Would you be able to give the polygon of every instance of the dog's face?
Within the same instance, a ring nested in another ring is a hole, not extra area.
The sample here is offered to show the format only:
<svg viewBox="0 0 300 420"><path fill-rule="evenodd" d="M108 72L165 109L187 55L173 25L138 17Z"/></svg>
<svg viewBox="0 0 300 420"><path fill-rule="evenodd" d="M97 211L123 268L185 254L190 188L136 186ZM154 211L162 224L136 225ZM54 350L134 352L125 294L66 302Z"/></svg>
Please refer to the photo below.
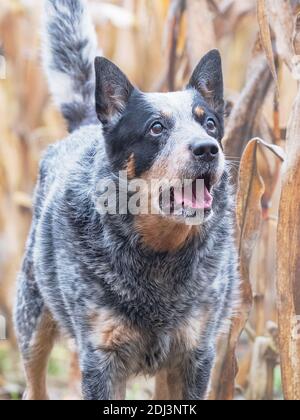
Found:
<svg viewBox="0 0 300 420"><path fill-rule="evenodd" d="M97 58L95 63L96 75L96 109L98 117L103 125L107 154L115 171L128 169L129 178L156 179L168 179L191 180L194 192L197 179L204 179L204 200L197 200L193 192L193 199L184 203L181 193L173 195L172 200L187 208L204 210L208 216L213 205L213 188L220 180L224 171L225 163L221 142L223 136L224 112L223 85L221 58L217 51L211 51L200 62L194 72L186 89L180 92L168 93L143 93L133 87L126 77L114 64L103 58Z"/></svg>

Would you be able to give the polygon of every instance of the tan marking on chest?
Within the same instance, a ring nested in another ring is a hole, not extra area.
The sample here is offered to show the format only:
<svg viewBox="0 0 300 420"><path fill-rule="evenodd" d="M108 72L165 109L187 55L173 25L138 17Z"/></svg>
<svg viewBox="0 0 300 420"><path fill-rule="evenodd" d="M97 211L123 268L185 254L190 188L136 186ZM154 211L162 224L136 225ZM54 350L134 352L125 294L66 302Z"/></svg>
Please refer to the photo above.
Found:
<svg viewBox="0 0 300 420"><path fill-rule="evenodd" d="M157 252L175 252L181 249L192 237L198 233L198 226L191 226L181 223L177 223L171 220L162 217L158 215L141 215L136 218L135 226L142 238L144 244L149 248Z"/></svg>
<svg viewBox="0 0 300 420"><path fill-rule="evenodd" d="M90 324L92 328L92 338L95 345L106 350L115 351L119 348L126 345L137 343L140 338L139 333L133 328L117 317L109 310L102 309L98 312L90 316Z"/></svg>
<svg viewBox="0 0 300 420"><path fill-rule="evenodd" d="M204 332L208 327L209 317L210 319L210 313L204 313L197 316L189 318L178 330L176 336L176 340L178 344L186 350L192 350L198 347L200 342L201 342L201 338Z"/></svg>

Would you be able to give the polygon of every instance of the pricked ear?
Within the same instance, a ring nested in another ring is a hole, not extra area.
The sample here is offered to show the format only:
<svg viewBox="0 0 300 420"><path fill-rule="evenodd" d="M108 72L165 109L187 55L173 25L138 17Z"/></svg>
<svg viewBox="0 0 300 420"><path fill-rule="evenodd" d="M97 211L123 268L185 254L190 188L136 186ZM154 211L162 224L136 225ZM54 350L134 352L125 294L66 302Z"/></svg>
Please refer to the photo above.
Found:
<svg viewBox="0 0 300 420"><path fill-rule="evenodd" d="M114 64L108 60L102 57L96 57L95 62L96 88L96 110L98 118L103 125L106 125L113 122L123 114L134 88L122 71Z"/></svg>
<svg viewBox="0 0 300 420"><path fill-rule="evenodd" d="M215 111L220 112L224 112L224 89L223 78L222 63L221 56L218 50L212 50L203 57L197 66L191 78L189 83L188 88L193 88L199 91L203 97Z"/></svg>

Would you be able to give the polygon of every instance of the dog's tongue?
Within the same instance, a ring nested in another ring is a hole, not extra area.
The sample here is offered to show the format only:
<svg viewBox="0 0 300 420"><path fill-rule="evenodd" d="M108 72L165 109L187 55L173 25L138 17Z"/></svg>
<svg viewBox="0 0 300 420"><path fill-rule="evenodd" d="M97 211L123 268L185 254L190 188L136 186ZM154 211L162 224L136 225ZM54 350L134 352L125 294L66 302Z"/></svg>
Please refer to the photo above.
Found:
<svg viewBox="0 0 300 420"><path fill-rule="evenodd" d="M213 200L213 198L211 194L208 190L206 186L204 186L204 188L203 193L195 194L193 193L192 201L188 195L190 194L185 194L184 198L180 192L175 192L175 201L178 206L184 205L184 207L188 207L193 209L202 210L207 210L212 208Z"/></svg>

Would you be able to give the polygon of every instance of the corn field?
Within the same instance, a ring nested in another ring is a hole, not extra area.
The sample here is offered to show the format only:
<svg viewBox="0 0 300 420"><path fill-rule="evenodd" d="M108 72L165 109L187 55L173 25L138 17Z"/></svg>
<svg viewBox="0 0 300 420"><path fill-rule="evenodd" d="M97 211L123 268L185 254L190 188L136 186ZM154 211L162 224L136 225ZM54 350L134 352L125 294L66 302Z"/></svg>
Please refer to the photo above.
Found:
<svg viewBox="0 0 300 420"><path fill-rule="evenodd" d="M117 64L139 88L145 91L173 91L184 87L192 70L208 49L219 48L223 58L226 92L226 131L223 143L237 191L237 245L239 250L241 279L241 303L231 325L230 332L219 338L218 358L214 371L209 398L213 400L300 400L300 88L300 0L89 0L91 10L103 55ZM32 197L40 158L47 145L66 136L66 128L49 95L41 63L40 48L41 14L42 0L2 0L0 7L0 321L0 399L20 399L24 390L24 377L14 336L12 312L16 280L32 215ZM61 342L56 347L50 362L50 391L54 398L65 399L79 398L79 376L76 359L68 342ZM136 379L131 383L129 399L150 398L153 382Z"/></svg>

